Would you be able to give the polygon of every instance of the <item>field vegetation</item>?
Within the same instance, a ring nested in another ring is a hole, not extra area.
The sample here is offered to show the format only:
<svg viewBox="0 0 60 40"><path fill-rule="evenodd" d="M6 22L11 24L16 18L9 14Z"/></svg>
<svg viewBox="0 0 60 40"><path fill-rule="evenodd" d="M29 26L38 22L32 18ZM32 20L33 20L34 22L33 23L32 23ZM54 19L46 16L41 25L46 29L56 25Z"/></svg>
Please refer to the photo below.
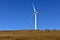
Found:
<svg viewBox="0 0 60 40"><path fill-rule="evenodd" d="M0 31L0 40L60 40L60 30L12 30L10 31Z"/></svg>

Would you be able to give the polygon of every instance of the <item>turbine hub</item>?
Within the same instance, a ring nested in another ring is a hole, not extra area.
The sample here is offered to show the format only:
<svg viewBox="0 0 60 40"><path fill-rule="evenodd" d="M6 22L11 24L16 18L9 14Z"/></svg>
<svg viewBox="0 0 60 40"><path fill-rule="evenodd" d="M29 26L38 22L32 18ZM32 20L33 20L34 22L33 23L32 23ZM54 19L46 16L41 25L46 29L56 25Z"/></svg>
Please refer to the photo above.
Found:
<svg viewBox="0 0 60 40"><path fill-rule="evenodd" d="M39 12L35 11L34 14L37 14Z"/></svg>

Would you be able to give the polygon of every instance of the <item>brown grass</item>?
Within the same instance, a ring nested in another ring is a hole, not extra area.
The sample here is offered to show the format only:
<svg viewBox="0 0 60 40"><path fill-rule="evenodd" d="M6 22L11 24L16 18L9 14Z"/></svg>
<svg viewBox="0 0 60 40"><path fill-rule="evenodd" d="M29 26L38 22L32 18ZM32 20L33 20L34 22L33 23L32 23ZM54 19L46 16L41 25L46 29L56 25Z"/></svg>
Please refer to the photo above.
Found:
<svg viewBox="0 0 60 40"><path fill-rule="evenodd" d="M21 30L19 31L0 31L0 40L60 40L60 31L58 30L44 30L46 31L38 30L34 31L36 30Z"/></svg>

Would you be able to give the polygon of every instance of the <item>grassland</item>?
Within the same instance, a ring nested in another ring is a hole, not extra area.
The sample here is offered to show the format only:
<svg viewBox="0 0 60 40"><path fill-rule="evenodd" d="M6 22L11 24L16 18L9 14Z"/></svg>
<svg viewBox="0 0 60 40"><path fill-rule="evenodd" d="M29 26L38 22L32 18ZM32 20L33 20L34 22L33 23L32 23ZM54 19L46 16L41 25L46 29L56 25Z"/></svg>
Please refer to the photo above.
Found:
<svg viewBox="0 0 60 40"><path fill-rule="evenodd" d="M15 31L12 30L10 31L0 31L0 40L60 40L60 30L45 30L47 31L38 30L34 31L36 30L13 30Z"/></svg>

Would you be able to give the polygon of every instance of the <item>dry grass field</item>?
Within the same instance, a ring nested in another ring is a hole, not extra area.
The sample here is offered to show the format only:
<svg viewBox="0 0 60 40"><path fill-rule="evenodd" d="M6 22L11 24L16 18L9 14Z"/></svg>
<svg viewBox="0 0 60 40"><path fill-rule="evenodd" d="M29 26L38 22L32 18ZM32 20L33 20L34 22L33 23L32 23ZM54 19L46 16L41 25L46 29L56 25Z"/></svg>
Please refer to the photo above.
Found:
<svg viewBox="0 0 60 40"><path fill-rule="evenodd" d="M53 30L55 31L51 30L44 30L46 31L38 30L34 31L36 30L19 30L11 31L13 30L9 31L0 31L0 40L60 40L60 31L58 30Z"/></svg>

